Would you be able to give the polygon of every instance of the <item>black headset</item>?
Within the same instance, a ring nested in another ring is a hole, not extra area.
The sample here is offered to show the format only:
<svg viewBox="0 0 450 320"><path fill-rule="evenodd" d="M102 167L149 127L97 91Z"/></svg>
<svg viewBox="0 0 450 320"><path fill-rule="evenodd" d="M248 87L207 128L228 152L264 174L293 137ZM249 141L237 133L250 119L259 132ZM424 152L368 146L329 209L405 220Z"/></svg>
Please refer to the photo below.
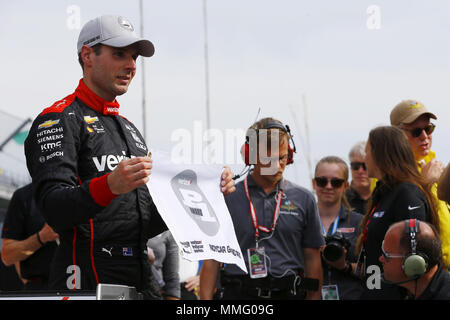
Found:
<svg viewBox="0 0 450 320"><path fill-rule="evenodd" d="M275 121L268 121L263 127L258 129L254 128L250 128L247 130L245 143L243 147L244 156L244 161L247 166L251 165L250 160L250 154L257 154L253 153L255 148L250 142L250 130L254 130L258 138L259 130L264 129L279 129L286 133L289 137L288 148L288 156L287 165L292 164L293 162L294 153L296 153L296 149L289 126ZM291 145L292 142L292 147Z"/></svg>
<svg viewBox="0 0 450 320"><path fill-rule="evenodd" d="M418 279L426 273L428 269L428 263L429 259L426 255L416 250L417 246L417 240L416 236L420 231L420 225L419 220L415 219L410 219L405 221L405 233L410 234L410 240L411 252L405 257L403 261L402 268L405 274L409 278Z"/></svg>

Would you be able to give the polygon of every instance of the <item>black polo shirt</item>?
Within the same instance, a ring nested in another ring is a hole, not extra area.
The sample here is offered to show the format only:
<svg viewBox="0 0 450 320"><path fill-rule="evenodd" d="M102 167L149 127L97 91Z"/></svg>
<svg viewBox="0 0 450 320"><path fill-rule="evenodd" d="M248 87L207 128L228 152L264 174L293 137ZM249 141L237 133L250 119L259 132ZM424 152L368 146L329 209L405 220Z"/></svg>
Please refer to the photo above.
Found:
<svg viewBox="0 0 450 320"><path fill-rule="evenodd" d="M265 240L260 241L259 246L264 247L267 258L268 273L275 276L286 275L286 270L293 270L304 269L302 249L307 248L318 248L325 243L321 231L321 226L315 199L311 192L285 179L279 182L277 189L268 194L257 184L249 173L248 178L248 184L250 196L257 215L258 224L263 225L270 229L273 219L278 188L282 188L284 192L279 215L275 230L271 236L261 231L260 239L270 237ZM256 247L255 232L251 217L249 201L245 192L242 180L236 186L236 191L225 198L234 226L237 239L244 257L248 269L247 249ZM244 275L243 271L233 264L227 264L224 269L226 274L233 275Z"/></svg>
<svg viewBox="0 0 450 320"><path fill-rule="evenodd" d="M378 266L382 273L382 265L379 259L382 253L381 248L382 242L388 229L393 223L413 218L417 219L421 221L431 222L430 206L425 195L417 185L405 182L390 187L379 180L375 189L372 195L372 206L369 212L372 213L367 229L367 240L364 245L366 256L366 269L373 265ZM366 290L362 298L365 299L403 299L404 294L399 287L381 282L381 289Z"/></svg>
<svg viewBox="0 0 450 320"><path fill-rule="evenodd" d="M439 267L428 286L420 296L417 300L450 300L450 277L449 273L440 267Z"/></svg>
<svg viewBox="0 0 450 320"><path fill-rule="evenodd" d="M324 262L322 263L323 269L323 285L337 285L340 300L350 300L359 299L364 289L362 280L354 276L344 273L329 266ZM347 252L346 260L353 263L357 262L357 256L355 253L356 242L359 234L359 228L363 215L356 212L351 212L342 206L336 232L337 231L342 233L346 239L348 239L351 245ZM327 232L327 236L331 236L333 223Z"/></svg>
<svg viewBox="0 0 450 320"><path fill-rule="evenodd" d="M366 212L367 207L368 203L368 200L364 200L353 188L350 184L350 187L346 190L345 195L350 205L353 209L353 211L355 211L359 213L364 215Z"/></svg>
<svg viewBox="0 0 450 320"><path fill-rule="evenodd" d="M32 198L32 185L30 184L17 190L13 195L9 204L2 231L2 238L11 239L21 241L38 232L43 228L45 221ZM53 257L56 247L56 242L52 241L45 244L32 255L26 259L20 262L21 276L26 279L39 278L48 279L49 273L50 263Z"/></svg>

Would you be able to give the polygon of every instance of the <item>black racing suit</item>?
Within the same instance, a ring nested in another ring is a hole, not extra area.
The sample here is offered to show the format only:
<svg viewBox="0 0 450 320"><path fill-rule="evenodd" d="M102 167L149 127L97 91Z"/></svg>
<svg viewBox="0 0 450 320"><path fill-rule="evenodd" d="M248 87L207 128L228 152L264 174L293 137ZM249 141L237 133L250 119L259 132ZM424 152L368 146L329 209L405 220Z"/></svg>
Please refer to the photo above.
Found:
<svg viewBox="0 0 450 320"><path fill-rule="evenodd" d="M146 295L156 283L152 275L146 252L146 243L148 239L167 229L154 204L146 185L142 186L131 192L117 196L112 194L107 184L107 175L125 158L147 155L147 147L142 136L132 123L118 114L119 105L116 101L108 102L97 96L81 80L75 92L44 110L34 121L25 144L25 150L28 169L32 177L34 195L38 206L49 224L60 236L60 245L57 249L50 276L50 288L60 290L69 289L94 290L98 283L118 284L133 286Z"/></svg>

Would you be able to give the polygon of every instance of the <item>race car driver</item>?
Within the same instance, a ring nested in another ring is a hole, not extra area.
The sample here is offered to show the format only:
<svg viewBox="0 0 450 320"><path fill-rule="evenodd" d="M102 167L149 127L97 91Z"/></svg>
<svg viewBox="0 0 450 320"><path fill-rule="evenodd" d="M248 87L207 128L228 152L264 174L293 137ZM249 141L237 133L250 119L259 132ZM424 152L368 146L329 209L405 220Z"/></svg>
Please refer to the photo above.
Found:
<svg viewBox="0 0 450 320"><path fill-rule="evenodd" d="M101 16L86 23L80 33L77 46L79 61L83 70L83 76L74 92L43 111L34 121L25 145L27 165L33 180L34 196L49 225L60 235L60 242L50 271L49 288L61 290L94 290L99 283L119 284L133 286L147 298L158 298L157 285L153 278L145 249L147 240L167 229L156 208L146 186L152 167L152 161L143 137L135 126L119 114L120 105L115 97L125 93L136 72L136 60L138 56L151 57L154 52L154 46L149 40L138 38L131 23L121 16ZM231 171L227 168L222 175L222 191L227 194L235 189Z"/></svg>

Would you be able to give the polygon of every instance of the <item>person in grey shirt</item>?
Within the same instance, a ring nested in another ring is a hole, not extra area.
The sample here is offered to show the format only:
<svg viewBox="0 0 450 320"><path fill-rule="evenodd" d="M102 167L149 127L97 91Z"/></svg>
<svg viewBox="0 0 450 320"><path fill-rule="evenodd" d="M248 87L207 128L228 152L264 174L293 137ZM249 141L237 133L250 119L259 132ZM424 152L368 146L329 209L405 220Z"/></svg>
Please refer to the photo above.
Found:
<svg viewBox="0 0 450 320"><path fill-rule="evenodd" d="M153 252L154 256L154 260L152 264L153 268L152 269L161 288L161 293L164 299L169 300L180 300L180 280L178 270L179 272L179 258L178 247L174 238L169 230L168 230L148 240L147 245Z"/></svg>
<svg viewBox="0 0 450 320"><path fill-rule="evenodd" d="M292 163L295 146L291 147L292 138L289 127L272 118L263 118L248 129L255 130L258 138L256 148L252 148L249 131L247 133L247 141L244 147L244 156L247 166L252 152L259 149L257 160L251 172L240 182L236 185L236 192L224 197L232 219L236 235L249 272L247 275L234 264L226 264L220 274L220 285L223 291L222 299L305 299L320 299L320 288L322 280L322 268L319 248L324 244L316 202L312 192L283 178L283 173L286 165ZM205 260L200 275L200 299L212 299L219 273L219 263L214 260ZM265 174L269 166L275 164L275 170L269 174ZM278 139L277 148L272 145L273 136ZM266 156L260 151L266 142ZM264 135L259 134L264 131Z"/></svg>

